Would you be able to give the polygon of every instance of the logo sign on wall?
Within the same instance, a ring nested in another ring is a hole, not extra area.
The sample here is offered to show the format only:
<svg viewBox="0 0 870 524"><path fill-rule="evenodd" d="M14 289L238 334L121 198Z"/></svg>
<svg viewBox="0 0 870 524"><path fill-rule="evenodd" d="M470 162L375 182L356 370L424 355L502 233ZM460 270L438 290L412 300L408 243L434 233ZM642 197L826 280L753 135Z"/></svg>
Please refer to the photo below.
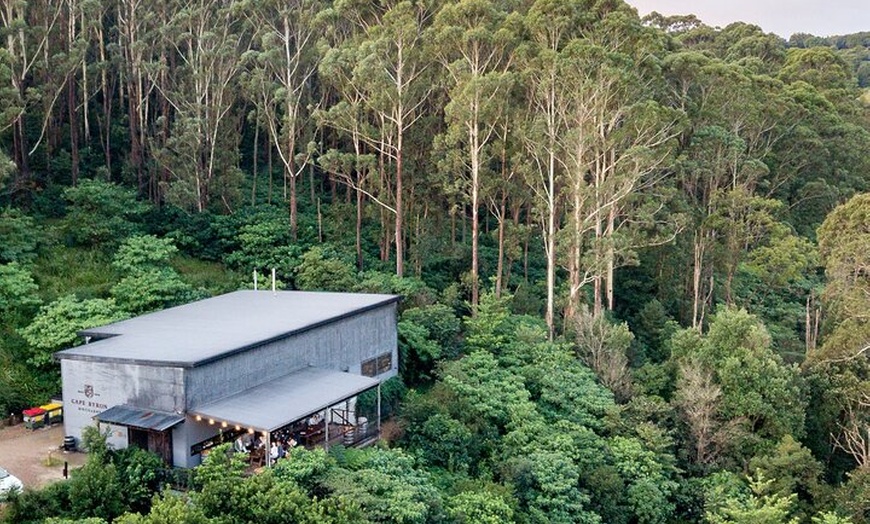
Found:
<svg viewBox="0 0 870 524"><path fill-rule="evenodd" d="M82 389L76 391L81 397L78 396L70 400L70 404L76 407L78 411L84 412L92 415L97 414L107 409L107 405L94 399L101 396L97 391L92 384L84 384Z"/></svg>

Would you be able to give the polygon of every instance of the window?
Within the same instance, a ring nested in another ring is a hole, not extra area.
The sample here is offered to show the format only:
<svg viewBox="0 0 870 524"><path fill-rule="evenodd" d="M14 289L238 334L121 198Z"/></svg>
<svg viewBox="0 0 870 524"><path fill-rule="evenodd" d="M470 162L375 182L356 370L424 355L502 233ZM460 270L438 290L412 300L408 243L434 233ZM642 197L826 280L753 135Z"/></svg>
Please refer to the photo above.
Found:
<svg viewBox="0 0 870 524"><path fill-rule="evenodd" d="M361 365L361 371L363 376L373 377L387 372L392 369L392 353L385 353L374 358L364 361Z"/></svg>

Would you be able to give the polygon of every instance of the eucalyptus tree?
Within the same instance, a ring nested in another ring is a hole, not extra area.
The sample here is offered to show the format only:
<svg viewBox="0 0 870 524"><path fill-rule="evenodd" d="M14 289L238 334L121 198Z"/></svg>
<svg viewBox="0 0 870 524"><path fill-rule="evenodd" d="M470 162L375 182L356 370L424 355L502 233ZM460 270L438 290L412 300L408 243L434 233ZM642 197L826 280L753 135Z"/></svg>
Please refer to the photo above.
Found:
<svg viewBox="0 0 870 524"><path fill-rule="evenodd" d="M483 177L487 175L487 164L496 157L497 151L492 148L509 99L508 92L514 80L510 70L518 40L519 15L506 13L498 3L487 0L459 0L446 4L439 12L431 30L435 55L446 70L449 102L445 108L446 130L440 137L442 149L456 154L448 154L447 170L457 169L451 175L451 183L459 181L459 192L464 195L471 209L472 262L471 267L471 305L476 308L479 298L479 259L480 211L482 200Z"/></svg>
<svg viewBox="0 0 870 524"><path fill-rule="evenodd" d="M834 444L851 456L857 465L866 472L870 466L870 357L870 281L868 277L870 236L870 194L865 193L854 197L831 213L819 229L819 248L825 268L827 282L824 292L827 313L833 328L820 348L809 355L808 368L826 376L830 385L824 393L825 405L832 403L837 408Z"/></svg>
<svg viewBox="0 0 870 524"><path fill-rule="evenodd" d="M581 153L587 155L586 162L574 162L588 167L586 174L590 186L589 211L594 237L589 265L593 277L595 314L614 307L614 269L632 261L638 248L667 241L679 224L660 217L667 192L653 192L665 178L682 117L680 112L664 106L656 99L658 62L663 50L659 33L644 27L624 7L603 12L587 38L592 56L601 57L600 66L591 68L591 81L576 103L581 115L590 117L591 132L586 138ZM652 207L646 206L650 197L659 200Z"/></svg>
<svg viewBox="0 0 870 524"><path fill-rule="evenodd" d="M129 167L135 174L137 187L141 194L156 188L146 179L146 165L149 158L149 148L152 144L149 135L156 103L154 94L157 88L157 79L163 58L161 40L157 34L161 21L159 15L161 11L153 0L117 0L115 5L116 33L114 45L110 47L111 57L117 68L121 102L125 104L129 149L126 160ZM156 197L157 191L151 191L151 196Z"/></svg>
<svg viewBox="0 0 870 524"><path fill-rule="evenodd" d="M736 230L729 229L730 222L718 220L717 216L737 211L740 194L751 196L770 170L762 160L770 153L776 136L772 133L779 102L773 98L774 90L760 90L763 80L753 77L744 68L687 52L674 55L665 60L666 74L679 104L686 108L692 123L683 138L685 144L676 163L678 185L692 213L691 226L693 262L690 288L692 299L692 327L702 329L708 308L712 305L717 267L725 266L727 289L741 255L744 240ZM716 260L717 251L726 255L732 262ZM726 291L726 297L730 301L730 292ZM731 240L721 244L723 238Z"/></svg>
<svg viewBox="0 0 870 524"><path fill-rule="evenodd" d="M216 199L225 210L232 210L232 200L241 175L238 166L238 132L233 124L234 110L239 96L238 77L242 67L241 56L250 46L250 35L246 32L235 0L180 0L171 5L171 18L161 30L162 40L173 56L169 64L163 63L156 70L158 74L165 74L166 86L160 87L161 95L172 108L171 136L155 155L161 166L169 172L171 179L167 185L167 197L181 206L202 213ZM176 61L175 68L169 68Z"/></svg>
<svg viewBox="0 0 870 524"><path fill-rule="evenodd" d="M308 107L315 103L310 98L319 57L315 46L321 27L317 22L317 17L324 7L319 0L300 0L292 2L271 1L251 2L244 8L251 30L255 37L256 52L251 58L246 81L251 100L256 105L280 160L284 175L285 189L289 183L289 195L285 194L289 208L291 235L295 241L297 233L297 180L313 153L313 148L305 144L299 145L308 115Z"/></svg>
<svg viewBox="0 0 870 524"><path fill-rule="evenodd" d="M0 27L5 35L3 44L2 65L13 89L3 91L4 100L2 107L3 120L0 124L4 129L11 126L13 137L13 159L17 167L17 176L12 190L27 189L30 184L30 157L32 153L26 128L25 118L30 107L45 97L39 86L33 85L34 73L43 65L51 44L51 37L60 25L64 5L60 2L15 0L9 0L0 5Z"/></svg>
<svg viewBox="0 0 870 524"><path fill-rule="evenodd" d="M369 188L344 172L342 180L369 197L394 216L393 236L396 252L396 275L401 277L404 272L404 234L407 137L410 129L424 116L422 108L434 86L428 77L431 72L424 54L424 32L431 19L433 6L425 1L343 2L336 5L335 12L339 25L349 25L353 32L344 36L327 50L320 67L321 74L330 87L338 93L339 103L320 114L322 123L351 137L355 155L362 155L361 144L376 154L379 179L377 186Z"/></svg>
<svg viewBox="0 0 870 524"><path fill-rule="evenodd" d="M536 197L538 214L541 218L545 253L547 260L546 288L547 292L545 316L551 340L554 333L555 277L557 264L556 237L562 218L556 213L563 183L573 199L574 219L569 251L569 304L577 304L579 291L583 284L580 280L580 238L583 230L579 223L582 176L576 177L574 183L562 181L569 166L566 157L569 120L572 112L569 100L573 92L581 86L574 72L582 74L588 70L578 64L569 47L581 36L579 32L587 6L583 1L559 2L540 0L530 8L526 21L530 44L523 49L521 64L523 84L528 105L527 120L523 136L532 175L527 181ZM575 131L573 135L582 141L582 134Z"/></svg>

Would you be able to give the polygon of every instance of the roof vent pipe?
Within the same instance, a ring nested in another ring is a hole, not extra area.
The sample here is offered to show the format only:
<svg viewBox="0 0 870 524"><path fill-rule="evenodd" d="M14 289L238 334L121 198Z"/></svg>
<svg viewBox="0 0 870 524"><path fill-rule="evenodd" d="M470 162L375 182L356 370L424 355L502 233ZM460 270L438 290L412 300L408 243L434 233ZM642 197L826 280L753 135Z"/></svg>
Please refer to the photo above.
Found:
<svg viewBox="0 0 870 524"><path fill-rule="evenodd" d="M253 289L256 291L258 288L257 275L257 271L255 268L253 271Z"/></svg>
<svg viewBox="0 0 870 524"><path fill-rule="evenodd" d="M276 270L273 266L272 271L272 291L274 295L276 292Z"/></svg>

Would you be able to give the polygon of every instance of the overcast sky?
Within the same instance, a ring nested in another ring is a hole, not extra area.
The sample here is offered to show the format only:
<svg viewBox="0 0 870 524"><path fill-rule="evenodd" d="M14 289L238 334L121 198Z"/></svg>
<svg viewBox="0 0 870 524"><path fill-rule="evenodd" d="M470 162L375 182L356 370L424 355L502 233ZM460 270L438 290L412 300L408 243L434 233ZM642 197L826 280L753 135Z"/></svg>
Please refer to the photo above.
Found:
<svg viewBox="0 0 870 524"><path fill-rule="evenodd" d="M793 33L802 32L822 36L847 34L865 31L870 31L870 1L864 0L625 0L631 5L637 8L641 17L654 10L666 15L681 14L696 14L706 25L723 27L734 21L741 21L758 25L766 32L773 32L787 39Z"/></svg>

